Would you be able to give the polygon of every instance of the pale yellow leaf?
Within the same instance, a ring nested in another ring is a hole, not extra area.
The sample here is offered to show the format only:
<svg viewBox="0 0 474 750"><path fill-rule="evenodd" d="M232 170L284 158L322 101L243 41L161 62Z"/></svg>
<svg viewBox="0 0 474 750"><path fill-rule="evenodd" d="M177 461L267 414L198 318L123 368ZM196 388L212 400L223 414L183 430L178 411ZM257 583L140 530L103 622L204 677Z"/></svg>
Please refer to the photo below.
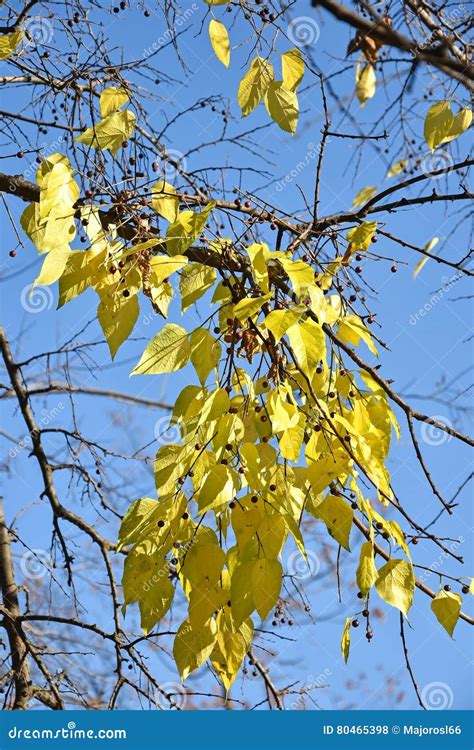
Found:
<svg viewBox="0 0 474 750"><path fill-rule="evenodd" d="M414 575L412 565L407 561L400 559L390 559L386 564L379 569L375 587L380 597L387 603L397 608L406 616L413 602L414 588Z"/></svg>
<svg viewBox="0 0 474 750"><path fill-rule="evenodd" d="M426 116L424 124L424 134L425 140L430 149L433 150L445 140L449 135L454 122L454 117L451 110L451 103L447 100L438 102L431 106Z"/></svg>
<svg viewBox="0 0 474 750"><path fill-rule="evenodd" d="M282 66L282 77L285 88L291 91L296 91L303 78L305 70L304 63L300 50L296 48L292 48L288 52L281 54Z"/></svg>
<svg viewBox="0 0 474 750"><path fill-rule="evenodd" d="M271 117L278 125L281 129L294 135L298 124L299 106L297 96L295 92L286 88L281 81L272 81L268 87L265 96L265 103L267 110Z"/></svg>
<svg viewBox="0 0 474 750"><path fill-rule="evenodd" d="M211 19L209 26L209 34L212 46L217 58L224 66L229 67L230 61L230 44L228 32L225 25L215 19Z"/></svg>
<svg viewBox="0 0 474 750"><path fill-rule="evenodd" d="M164 327L147 346L141 358L135 367L131 374L158 374L168 372L173 372L183 368L189 361L191 354L191 349L188 338L188 335L185 329L175 324L170 323L164 326Z"/></svg>
<svg viewBox="0 0 474 750"><path fill-rule="evenodd" d="M244 117L251 113L255 109L262 99L274 77L274 73L272 65L266 60L258 56L252 61L249 69L240 82L238 92L238 101Z"/></svg>
<svg viewBox="0 0 474 750"><path fill-rule="evenodd" d="M453 633L458 620L461 609L462 600L459 594L452 592L446 592L442 588L433 600L431 604L431 608L440 623L451 637L453 637Z"/></svg>
<svg viewBox="0 0 474 750"><path fill-rule="evenodd" d="M100 103L101 117L104 118L108 115L119 110L124 104L128 103L129 97L124 88L108 87L101 92L100 99Z"/></svg>
<svg viewBox="0 0 474 750"><path fill-rule="evenodd" d="M364 107L367 101L375 96L376 86L376 77L373 65L367 64L362 66L358 65L356 69L356 94L362 108Z"/></svg>
<svg viewBox="0 0 474 750"><path fill-rule="evenodd" d="M171 223L175 221L178 215L179 207L179 199L175 188L167 182L160 180L155 183L152 187L152 207L157 213Z"/></svg>

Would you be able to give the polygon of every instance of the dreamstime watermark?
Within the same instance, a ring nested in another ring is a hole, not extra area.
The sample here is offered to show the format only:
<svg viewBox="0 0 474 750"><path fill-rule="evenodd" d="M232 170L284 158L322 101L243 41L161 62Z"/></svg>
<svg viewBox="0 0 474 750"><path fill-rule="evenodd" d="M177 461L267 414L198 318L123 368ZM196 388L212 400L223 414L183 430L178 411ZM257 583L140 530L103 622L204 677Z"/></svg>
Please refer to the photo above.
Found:
<svg viewBox="0 0 474 750"><path fill-rule="evenodd" d="M325 687L327 684L327 678L332 674L330 669L327 668L317 676L309 675L306 680L299 696L290 706L290 710L298 710L304 708L305 698L306 694L317 688Z"/></svg>
<svg viewBox="0 0 474 750"><path fill-rule="evenodd" d="M414 314L410 316L409 321L410 325L414 326L418 323L420 319L425 317L438 303L442 301L444 297L462 277L462 273L457 273L449 278L445 276L441 279L443 286L430 297L429 301Z"/></svg>
<svg viewBox="0 0 474 750"><path fill-rule="evenodd" d="M124 729L78 729L74 721L69 721L66 727L55 729L42 728L38 729L34 728L28 729L19 728L15 726L11 727L8 731L8 737L12 740L79 740L102 740L106 739L111 740L125 740L128 732Z"/></svg>
<svg viewBox="0 0 474 750"><path fill-rule="evenodd" d="M418 577L420 582L424 583L434 574L438 574L438 572L443 566L445 561L450 557L449 553L453 553L464 543L465 539L461 536L457 539L450 543L449 547L447 547L447 551L443 550L435 561L432 562L426 570L424 568L420 573Z"/></svg>
<svg viewBox="0 0 474 750"><path fill-rule="evenodd" d="M163 565L159 569L154 571L152 576L151 576L146 580L142 582L141 588L144 593L148 593L152 590L154 586L160 582L163 577L168 577L173 570L172 565L177 565L177 558L171 558L171 561L165 561ZM181 557L184 558L194 544L194 538L184 543L180 543L178 548L175 544L175 550L179 549Z"/></svg>
<svg viewBox="0 0 474 750"><path fill-rule="evenodd" d="M313 551L309 550L306 551L306 558L300 550L296 550L288 557L287 568L288 574L293 577L303 580L316 577L319 572L321 565L319 557Z"/></svg>
<svg viewBox="0 0 474 750"><path fill-rule="evenodd" d="M451 441L452 435L447 432L437 425L440 424L452 429L452 423L444 415L437 415L430 418L428 422L423 422L420 432L421 438L424 443L431 446L439 446Z"/></svg>
<svg viewBox="0 0 474 750"><path fill-rule="evenodd" d="M33 580L39 580L45 576L52 569L52 562L50 554L46 550L38 549L31 549L22 556L20 563L20 568L25 578Z"/></svg>
<svg viewBox="0 0 474 750"><path fill-rule="evenodd" d="M288 26L287 31L287 36L290 42L300 47L306 47L317 43L320 36L320 28L314 18L306 16L300 16L293 19Z"/></svg>
<svg viewBox="0 0 474 750"><path fill-rule="evenodd" d="M434 53L433 47L437 48L435 52L439 52L439 47L445 44L445 36L440 28L436 27L424 41L418 44L409 51L409 53L413 58L417 58L421 54L428 52ZM456 8L445 10L447 9L440 10L440 19L442 15L444 23L452 24L465 16L467 21L468 18L467 10L465 4L462 2L455 7Z"/></svg>
<svg viewBox="0 0 474 750"><path fill-rule="evenodd" d="M52 39L54 35L54 29L52 19L40 16L31 16L26 19L24 26L25 35L27 40L27 45L44 45L49 43Z"/></svg>
<svg viewBox="0 0 474 750"><path fill-rule="evenodd" d="M276 191L281 192L297 178L301 175L301 174L319 154L321 149L321 144L316 145L311 142L307 144L307 152L304 158L297 163L294 168L276 183ZM329 137L325 143L329 143L331 139Z"/></svg>
<svg viewBox="0 0 474 750"><path fill-rule="evenodd" d="M440 150L433 153L429 152L424 155L421 165L421 170L425 176L430 176L432 180L436 180L440 179L450 170L454 163L454 159L448 151ZM433 172L438 172L434 176Z"/></svg>
<svg viewBox="0 0 474 750"><path fill-rule="evenodd" d="M154 424L154 436L158 443L162 445L172 444L176 443L186 436L186 431L185 426L172 418L166 417L162 417Z"/></svg>
<svg viewBox="0 0 474 750"><path fill-rule="evenodd" d="M158 159L153 162L153 170L167 181L171 181L181 174L187 171L187 161L182 152L176 149L163 149Z"/></svg>
<svg viewBox="0 0 474 750"><path fill-rule="evenodd" d="M154 702L158 709L165 710L169 709L173 710L182 710L185 708L187 701L187 692L183 685L179 683L170 681L170 682L161 683L159 689L155 690L154 697Z"/></svg>
<svg viewBox="0 0 474 750"><path fill-rule="evenodd" d="M144 48L143 53L143 58L146 59L151 56L162 47L172 41L175 35L177 29L179 30L181 26L188 22L191 17L199 8L198 4L195 1L191 6L182 13L178 15L174 21L172 28L168 27L162 36L155 40L148 48Z"/></svg>
<svg viewBox="0 0 474 750"><path fill-rule="evenodd" d="M431 682L424 686L421 692L421 700L425 708L429 710L447 710L452 707L454 699L454 695L450 686L443 682Z"/></svg>
<svg viewBox="0 0 474 750"><path fill-rule="evenodd" d="M26 448L32 448L34 438L38 436L43 428L48 426L52 422L54 421L59 414L64 409L64 405L62 402L58 402L58 404L50 410L43 409L41 418L39 419L38 430L32 432L17 443L16 447L10 449L9 456L12 460L21 453Z"/></svg>
<svg viewBox="0 0 474 750"><path fill-rule="evenodd" d="M47 286L29 284L23 288L20 297L21 305L26 312L36 314L49 310L53 304L53 291Z"/></svg>

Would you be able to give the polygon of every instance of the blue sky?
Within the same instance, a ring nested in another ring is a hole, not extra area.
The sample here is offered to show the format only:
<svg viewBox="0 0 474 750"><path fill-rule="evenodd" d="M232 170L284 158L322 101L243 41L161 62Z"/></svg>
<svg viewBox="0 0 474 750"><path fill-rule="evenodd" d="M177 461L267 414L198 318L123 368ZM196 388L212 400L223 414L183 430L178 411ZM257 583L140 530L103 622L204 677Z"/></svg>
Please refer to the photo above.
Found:
<svg viewBox="0 0 474 750"><path fill-rule="evenodd" d="M385 239L374 249L388 260L364 261L364 279L371 288L365 294L382 328L377 329L390 349L381 353L382 372L400 392L428 397L443 379L449 386L447 404L432 399L412 401L422 411L457 424L462 431L469 432L469 422L455 407L468 402L471 310L466 281L456 277L456 270L429 261L415 280L412 272L420 256ZM281 685L297 678L307 682L322 675L329 686L314 693L320 707L390 708L398 695L397 707L417 708L417 702L404 665L397 612L378 602L386 617L375 625L375 639L367 645L362 628L354 632L349 665L342 665L339 643L345 617L359 608L353 581L358 555L354 551L344 563L345 587L342 606L338 605L336 579L322 562L319 574L308 583L315 623L303 613L295 613L293 630L280 628L278 632L296 639L283 647L275 640L280 655L270 663L273 680ZM256 132L256 154L226 142L186 155L203 141L213 142L221 132L223 116L207 107L192 110L167 131L166 147L184 161L187 171L226 164L268 170L276 181L245 171L241 187L289 214L305 215L301 192L311 199L316 161L314 154L323 122L320 89L308 72L300 93L301 120L294 138L273 126ZM389 132L389 154L354 140L330 139L325 155L321 194L321 215L349 209L356 192L367 185L388 185L398 178L383 179L391 163L407 156L401 145L399 107L384 114L400 85L395 73L363 110L354 98L354 68L343 58L350 32L312 10L308 2L297 2L291 16L309 18L315 43L306 48L331 80L353 116L366 132ZM156 64L175 80L151 87L157 95L144 106L157 129L169 117L206 96L222 96L230 113L229 134L234 135L269 122L263 106L242 122L235 93L247 61L248 45L233 50L230 70L225 70L212 53L205 29L200 33L205 5L196 1L177 28L181 33L179 44L189 72L182 69L170 45L156 56ZM62 344L95 317L96 298L91 290L57 312L54 304L37 315L22 308L22 290L32 282L40 265L35 249L28 241L13 261L7 251L16 244L14 232L2 208L2 320L20 360ZM407 634L412 665L420 687L439 682L449 686L453 709L472 706L472 639L468 624L459 621L453 641L436 622L427 597L417 591ZM81 383L171 402L194 375L187 369L172 376L128 378L131 368L161 324L144 304L132 340L124 344L112 366L105 346L93 350L97 366L92 376L84 367L75 373ZM441 256L457 260L469 249L469 234L453 213L437 204L396 212L384 227L408 242L422 247L436 235ZM148 410L136 411L128 425L113 433L113 408L103 400L78 397L77 417L90 439L109 439L125 453L152 441L156 422L164 415ZM401 442L393 444L389 465L394 486L406 510L421 524L431 521L441 509L420 472L403 417L398 413L402 430ZM441 519L435 528L441 536L450 537L467 563L462 568L432 545L418 544L415 561L455 576L473 574L471 493L469 485L450 520ZM123 48L124 61L140 58L146 50L163 47L165 30L161 16L153 11L149 19L136 9L111 18L106 30L113 44ZM467 447L437 434L425 435L422 445L427 464L448 499L471 471ZM12 462L12 471L4 478L8 517L37 498L41 486L34 462L23 449ZM429 99L423 100L422 74L414 85L420 101L409 114L407 126L420 159L431 159L422 138L423 117L430 103L444 97L438 80ZM48 548L51 520L44 504L35 504L21 520L23 534L33 548ZM131 501L143 494L153 495L153 477L138 468L127 480ZM25 434L11 402L2 407L6 431L17 437ZM65 396L34 400L38 414L47 414L59 404L68 409ZM207 296L182 322L189 329L208 314L209 300ZM330 99L333 129L354 133L354 123L334 110ZM3 108L18 112L25 104L21 94L4 93ZM466 155L469 135L446 147L453 159ZM322 530L313 528L306 545L318 555ZM14 159L2 159L1 170L17 172L27 165ZM98 341L101 331L94 321L80 338ZM234 45L246 37L242 24L229 27ZM225 179L227 190L240 183L237 171ZM216 16L228 24L234 16L217 7ZM16 218L24 207L12 199L7 202ZM435 183L439 192L457 183L443 179ZM425 582L436 590L440 578L433 573ZM162 666L170 680L176 678L170 662ZM292 45L281 37L276 48L283 52ZM87 503L81 511L101 525ZM180 310L173 304L170 319L180 321ZM2 440L2 455L12 449L11 441ZM41 378L43 361L29 375ZM205 684L207 676L197 676L189 684ZM43 139L48 146L57 135L51 131ZM357 550L361 538L353 531L353 549ZM58 480L61 492L69 492L63 479ZM85 593L87 604L94 612L94 601ZM303 165L293 177L290 172L300 161ZM260 160L258 154L267 154L270 165ZM463 608L472 613L472 603L466 600ZM390 272L395 257L399 273ZM455 101L462 102L462 92L456 91ZM452 401L452 393L467 392ZM62 43L57 33L51 44ZM239 696L239 679L233 691Z"/></svg>

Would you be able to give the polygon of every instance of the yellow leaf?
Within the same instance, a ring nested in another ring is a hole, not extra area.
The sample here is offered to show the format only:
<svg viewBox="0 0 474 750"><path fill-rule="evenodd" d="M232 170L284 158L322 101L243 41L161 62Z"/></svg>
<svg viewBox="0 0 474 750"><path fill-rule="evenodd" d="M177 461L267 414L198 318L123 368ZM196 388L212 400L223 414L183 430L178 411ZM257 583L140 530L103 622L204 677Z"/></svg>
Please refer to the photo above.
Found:
<svg viewBox="0 0 474 750"><path fill-rule="evenodd" d="M194 584L192 588L189 596L188 619L192 625L200 625L204 623L229 600L229 590L221 588L219 580L216 585L209 589L206 585Z"/></svg>
<svg viewBox="0 0 474 750"><path fill-rule="evenodd" d="M303 78L305 69L300 50L296 48L292 48L288 52L281 54L282 64L282 77L285 88L291 91L296 91Z"/></svg>
<svg viewBox="0 0 474 750"><path fill-rule="evenodd" d="M431 604L431 608L440 623L451 637L453 637L453 633L458 620L462 602L461 596L453 592L446 592L442 588L433 600Z"/></svg>
<svg viewBox="0 0 474 750"><path fill-rule="evenodd" d="M449 142L460 136L463 133L470 127L472 120L472 110L468 108L462 108L454 117L453 122L448 134L443 140L444 143Z"/></svg>
<svg viewBox="0 0 474 750"><path fill-rule="evenodd" d="M286 88L281 81L272 81L268 87L265 96L265 104L269 114L282 130L289 132L293 135L297 128L299 112L299 106L297 96L295 92Z"/></svg>
<svg viewBox="0 0 474 750"><path fill-rule="evenodd" d="M150 266L151 272L150 281L151 285L158 286L173 273L187 264L188 260L185 256L175 256L171 258L166 256L155 256L150 259Z"/></svg>
<svg viewBox="0 0 474 750"><path fill-rule="evenodd" d="M167 324L154 338L147 346L141 358L135 367L131 374L158 374L168 372L173 372L183 368L189 361L191 354L191 348L188 339L188 334L183 328L175 324Z"/></svg>
<svg viewBox="0 0 474 750"><path fill-rule="evenodd" d="M130 137L134 129L136 121L136 116L129 110L127 109L122 111L109 114L95 125L89 128L81 135L75 139L78 142L96 148L100 147L103 150L110 150L112 154L116 154L118 150Z"/></svg>
<svg viewBox="0 0 474 750"><path fill-rule="evenodd" d="M349 540L354 513L350 506L339 496L335 495L328 495L315 509L314 513L316 517L321 519L326 525L329 533L337 542L347 550L350 551Z"/></svg>
<svg viewBox="0 0 474 750"><path fill-rule="evenodd" d="M218 581L221 574L225 559L225 553L217 542L215 536L212 531L211 534L203 536L202 542L199 537L197 541L192 544L184 559L184 563L182 569L182 573L190 582L192 586L199 586L204 589L211 589Z"/></svg>
<svg viewBox="0 0 474 750"><path fill-rule="evenodd" d="M116 295L102 299L97 310L97 316L107 341L112 359L114 359L116 352L122 344L131 334L138 318L139 312L139 303L136 295L125 298Z"/></svg>
<svg viewBox="0 0 474 750"><path fill-rule="evenodd" d="M168 309L173 297L173 288L169 282L164 281L158 286L151 286L150 291L154 305L158 308L162 315L166 318L168 313Z"/></svg>
<svg viewBox="0 0 474 750"><path fill-rule="evenodd" d="M0 35L0 60L6 59L12 56L15 51L23 38L24 34L23 30L18 30L11 33L5 34Z"/></svg>
<svg viewBox="0 0 474 750"><path fill-rule="evenodd" d="M321 327L316 323L311 320L306 320L305 322L296 324L287 329L287 335L296 358L297 363L303 372L310 377L311 377L318 362L325 357L325 338Z"/></svg>
<svg viewBox="0 0 474 750"><path fill-rule="evenodd" d="M377 571L375 566L373 546L371 542L366 542L361 546L359 563L356 574L357 585L361 593L366 596L374 584L377 577Z"/></svg>
<svg viewBox="0 0 474 750"><path fill-rule="evenodd" d="M264 243L254 243L246 248L246 251L249 256L251 263L253 274L258 285L262 288L265 293L269 291L268 271L267 264L270 253L268 246Z"/></svg>
<svg viewBox="0 0 474 750"><path fill-rule="evenodd" d="M407 561L400 559L390 559L383 567L379 569L375 587L379 595L384 601L400 610L406 617L413 601L414 589L414 577L412 565Z"/></svg>
<svg viewBox="0 0 474 750"><path fill-rule="evenodd" d="M230 43L227 29L224 24L212 18L209 24L209 34L212 46L217 58L224 66L229 67L230 61Z"/></svg>
<svg viewBox="0 0 474 750"><path fill-rule="evenodd" d="M123 88L109 87L102 91L100 98L100 103L101 117L104 118L108 115L119 110L124 104L128 103L129 97L126 91Z"/></svg>
<svg viewBox="0 0 474 750"><path fill-rule="evenodd" d="M172 256L183 255L202 231L206 223L214 204L210 203L200 212L194 212L190 210L186 210L179 213L175 221L168 226L166 237L166 244L168 253Z"/></svg>
<svg viewBox="0 0 474 750"><path fill-rule="evenodd" d="M59 280L59 292L58 309L62 306L77 296L83 293L91 284L93 276L98 270L99 263L105 259L105 252L91 249L87 251L74 251L68 254L67 264L64 271Z"/></svg>
<svg viewBox="0 0 474 750"><path fill-rule="evenodd" d="M263 323L272 334L277 344L285 334L288 329L299 321L305 309L303 306L284 310L274 310L267 315Z"/></svg>
<svg viewBox="0 0 474 750"><path fill-rule="evenodd" d="M221 354L221 345L206 328L198 328L190 334L191 356L191 361L194 367L202 385L204 385L212 369L218 366Z"/></svg>
<svg viewBox="0 0 474 750"><path fill-rule="evenodd" d="M402 159L394 163L390 169L388 171L386 177L396 176L397 175L406 167L407 163L408 163L406 159Z"/></svg>
<svg viewBox="0 0 474 750"><path fill-rule="evenodd" d="M376 356L378 356L377 350L373 342L370 332L358 316L350 314L352 315L347 315L340 319L337 335L343 341L353 344L354 346L358 346L361 339L364 341L372 353Z"/></svg>
<svg viewBox="0 0 474 750"><path fill-rule="evenodd" d="M377 192L377 188L374 186L367 186L359 191L353 201L352 208L365 205Z"/></svg>
<svg viewBox="0 0 474 750"><path fill-rule="evenodd" d="M413 278L416 278L419 273L429 259L426 255L418 262L413 272ZM430 252L432 248L436 246L439 241L439 237L434 237L430 242L425 245L424 249L426 252Z"/></svg>
<svg viewBox="0 0 474 750"><path fill-rule="evenodd" d="M206 476L200 489L198 499L199 512L202 513L228 503L233 497L235 490L231 472L227 466L219 464L212 467Z"/></svg>
<svg viewBox="0 0 474 750"><path fill-rule="evenodd" d="M194 671L205 662L212 652L217 636L217 630L215 622L211 617L208 622L201 625L192 626L188 620L184 621L179 628L173 646L173 655L182 679L184 681L190 673Z"/></svg>
<svg viewBox="0 0 474 750"><path fill-rule="evenodd" d="M360 225L348 231L347 235L347 239L349 242L349 252L359 252L368 248L375 233L377 228L377 222L362 222Z"/></svg>
<svg viewBox="0 0 474 750"><path fill-rule="evenodd" d="M134 548L126 557L122 582L124 597L124 611L127 604L139 601L141 616L141 626L145 636L149 633L155 624L161 620L169 609L173 600L175 589L168 576L168 568L164 556L159 552L150 552L149 545L144 544Z"/></svg>
<svg viewBox="0 0 474 750"><path fill-rule="evenodd" d="M361 106L364 107L367 101L375 96L376 86L376 77L374 69L369 63L363 66L358 65L356 69L356 94Z"/></svg>
<svg viewBox="0 0 474 750"><path fill-rule="evenodd" d="M32 293L35 285L48 285L52 284L60 278L64 271L70 254L69 248L62 248L54 249L47 253L40 272L33 285Z"/></svg>
<svg viewBox="0 0 474 750"><path fill-rule="evenodd" d="M345 624L341 640L341 649L345 663L347 663L349 655L350 649L350 642L351 638L350 634L351 622L351 618L349 617L345 620Z"/></svg>
<svg viewBox="0 0 474 750"><path fill-rule="evenodd" d="M348 471L349 457L346 451L341 450L332 455L328 452L309 466L307 471L308 479L311 485L314 495L318 495L336 478L344 474Z"/></svg>
<svg viewBox="0 0 474 750"><path fill-rule="evenodd" d="M250 619L242 624L239 630L235 632L229 628L226 624L223 617L219 616L218 621L218 631L216 644L211 655L211 660L214 667L227 692L228 692L240 669L243 661L250 647L253 633L253 625Z"/></svg>
<svg viewBox="0 0 474 750"><path fill-rule="evenodd" d="M177 217L179 209L179 199L175 188L167 182L160 180L155 183L152 187L152 207L157 213L171 223L175 221Z"/></svg>
<svg viewBox="0 0 474 750"><path fill-rule="evenodd" d="M451 110L451 105L449 101L444 101L438 102L431 106L426 116L424 124L424 134L425 140L430 149L434 151L436 147L442 143L449 135L454 122L454 117Z"/></svg>
<svg viewBox="0 0 474 750"><path fill-rule="evenodd" d="M216 270L212 268L199 263L190 263L185 267L181 276L179 285L182 302L182 311L183 313L212 287L216 279Z"/></svg>
<svg viewBox="0 0 474 750"><path fill-rule="evenodd" d="M121 551L127 545L140 543L148 534L148 532L155 529L157 521L162 515L162 509L157 501L151 498L142 498L133 502L128 509L119 528L117 551Z"/></svg>
<svg viewBox="0 0 474 750"><path fill-rule="evenodd" d="M310 290L315 287L315 276L313 268L302 260L294 261L285 257L281 257L280 262L291 281L292 286L296 295L300 298L302 298L309 294Z"/></svg>
<svg viewBox="0 0 474 750"><path fill-rule="evenodd" d="M255 534L262 518L261 504L253 504L250 499L250 495L240 499L232 510L231 518L232 526L239 547L243 549L247 543Z"/></svg>
<svg viewBox="0 0 474 750"><path fill-rule="evenodd" d="M296 462L298 459L304 437L306 418L304 414L299 413L297 423L285 430L279 440L279 445L281 456L287 460Z"/></svg>
<svg viewBox="0 0 474 750"><path fill-rule="evenodd" d="M275 513L273 514L265 514L258 527L256 532L258 541L263 553L267 559L277 558L280 553L286 537L287 532L285 522L281 515Z"/></svg>
<svg viewBox="0 0 474 750"><path fill-rule="evenodd" d="M46 218L55 207L62 206L64 210L69 210L69 215L73 215L74 211L72 209L80 194L79 187L73 178L73 170L67 158L59 154L54 154L45 160L38 171L38 182L41 188L40 197L40 214L41 218Z"/></svg>
<svg viewBox="0 0 474 750"><path fill-rule="evenodd" d="M233 572L231 580L230 596L232 604L232 616L234 624L237 628L248 618L255 608L251 588L251 579L254 563L254 561L243 563L237 566Z"/></svg>
<svg viewBox="0 0 474 750"><path fill-rule="evenodd" d="M262 558L254 561L250 583L252 594L256 609L262 620L265 620L269 612L276 604L280 594L282 579L282 568L279 560Z"/></svg>
<svg viewBox="0 0 474 750"><path fill-rule="evenodd" d="M255 298L245 298L241 300L234 306L233 311L234 316L243 322L254 315L255 315L265 302L272 298L273 293L271 293Z"/></svg>
<svg viewBox="0 0 474 750"><path fill-rule="evenodd" d="M244 117L251 113L255 109L262 99L274 77L273 66L266 60L258 56L252 61L248 71L240 82L238 90L238 101Z"/></svg>

